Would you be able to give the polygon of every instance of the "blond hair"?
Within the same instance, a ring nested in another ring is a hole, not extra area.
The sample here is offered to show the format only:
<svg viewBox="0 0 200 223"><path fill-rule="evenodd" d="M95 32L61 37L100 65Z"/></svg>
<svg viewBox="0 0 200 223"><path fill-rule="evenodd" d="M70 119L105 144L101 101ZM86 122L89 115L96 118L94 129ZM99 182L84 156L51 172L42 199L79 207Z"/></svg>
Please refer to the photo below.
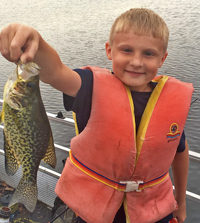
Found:
<svg viewBox="0 0 200 223"><path fill-rule="evenodd" d="M131 30L136 34L139 35L151 35L155 38L161 38L164 42L164 49L166 52L168 43L169 35L169 31L167 26L165 22L159 15L148 9L140 8L133 8L120 15L115 21L112 26L110 34L109 41L111 45L111 47L116 33L121 32L127 32Z"/></svg>

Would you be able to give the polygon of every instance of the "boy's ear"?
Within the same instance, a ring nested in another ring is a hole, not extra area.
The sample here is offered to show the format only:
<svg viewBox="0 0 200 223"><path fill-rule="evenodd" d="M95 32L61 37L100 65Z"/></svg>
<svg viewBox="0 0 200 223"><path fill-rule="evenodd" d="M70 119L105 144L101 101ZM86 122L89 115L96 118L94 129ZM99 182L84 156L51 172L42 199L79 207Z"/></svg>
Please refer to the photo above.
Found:
<svg viewBox="0 0 200 223"><path fill-rule="evenodd" d="M108 59L111 60L112 60L111 49L111 47L109 41L107 41L105 45L106 53Z"/></svg>
<svg viewBox="0 0 200 223"><path fill-rule="evenodd" d="M163 56L161 60L159 68L162 66L168 55L168 54L167 50L166 52Z"/></svg>

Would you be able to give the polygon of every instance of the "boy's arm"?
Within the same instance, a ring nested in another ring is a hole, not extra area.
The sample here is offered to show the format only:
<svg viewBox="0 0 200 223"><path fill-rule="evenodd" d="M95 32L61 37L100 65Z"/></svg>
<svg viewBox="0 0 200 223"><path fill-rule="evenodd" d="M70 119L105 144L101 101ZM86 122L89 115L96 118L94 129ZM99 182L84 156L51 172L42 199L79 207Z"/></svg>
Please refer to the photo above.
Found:
<svg viewBox="0 0 200 223"><path fill-rule="evenodd" d="M44 40L38 32L34 29L28 26L20 24L14 23L2 29L0 36L0 50L2 55L8 60L16 63L19 59L23 62L28 62L32 61L36 63L41 67L40 78L42 81L53 86L55 88L71 96L75 96L80 88L81 84L81 79L79 75L74 71L69 68L61 62L60 58L56 51L47 43Z"/></svg>
<svg viewBox="0 0 200 223"><path fill-rule="evenodd" d="M189 164L188 144L186 140L185 142L185 149L184 151L180 153L176 153L174 160L172 164L173 177L174 181L175 191L175 198L178 204L178 210L174 211L173 215L176 217L179 223L183 223L186 218L186 196L187 180Z"/></svg>

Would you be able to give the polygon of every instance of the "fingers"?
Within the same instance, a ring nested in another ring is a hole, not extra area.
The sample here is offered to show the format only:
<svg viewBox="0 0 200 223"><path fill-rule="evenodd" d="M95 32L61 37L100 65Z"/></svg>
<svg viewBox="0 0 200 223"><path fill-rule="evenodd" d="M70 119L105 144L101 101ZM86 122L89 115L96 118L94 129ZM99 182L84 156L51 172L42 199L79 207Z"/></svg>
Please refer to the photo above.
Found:
<svg viewBox="0 0 200 223"><path fill-rule="evenodd" d="M39 35L37 32L36 34L29 38L26 42L22 48L23 53L22 54L20 58L21 61L25 63L28 62L29 62L33 60L36 53L38 49L39 45Z"/></svg>
<svg viewBox="0 0 200 223"><path fill-rule="evenodd" d="M179 223L183 223L186 218L176 216L176 217L173 218L170 223L177 223L175 222Z"/></svg>
<svg viewBox="0 0 200 223"><path fill-rule="evenodd" d="M14 25L10 25L6 27L2 30L0 35L1 43L0 50L1 48L1 53L4 57L10 61L14 61L18 59L12 57L12 48L10 47L12 42L12 40L16 34L16 32L13 26ZM18 58L19 58L20 55L18 55ZM19 51L18 54L20 54Z"/></svg>
<svg viewBox="0 0 200 223"><path fill-rule="evenodd" d="M23 62L32 61L38 49L39 41L39 35L36 30L28 26L23 25L19 24L10 24L10 25L6 27L1 31L0 36L0 51L3 56L8 60L13 62L17 62L20 58Z"/></svg>
<svg viewBox="0 0 200 223"><path fill-rule="evenodd" d="M9 36L7 34L7 30L9 29L5 28L1 31L0 40L0 49L1 53L6 59L11 60L10 58L9 45ZM12 34L14 33L10 33L10 36L14 35Z"/></svg>

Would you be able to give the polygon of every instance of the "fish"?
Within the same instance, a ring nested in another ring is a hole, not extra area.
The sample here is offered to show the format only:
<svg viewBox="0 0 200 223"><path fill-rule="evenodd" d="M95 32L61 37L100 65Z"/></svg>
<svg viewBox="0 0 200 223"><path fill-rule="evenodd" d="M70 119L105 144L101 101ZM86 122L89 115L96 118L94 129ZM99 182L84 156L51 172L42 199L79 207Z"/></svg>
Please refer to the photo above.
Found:
<svg viewBox="0 0 200 223"><path fill-rule="evenodd" d="M20 166L22 166L22 176L16 189L15 190L9 203L9 207L17 203L20 203L24 205L29 212L34 212L37 202L38 195L37 184L37 174L41 159L55 169L56 163L56 157L53 136L51 128L40 93L39 80L40 67L36 64L32 62L29 62L25 64L19 61L15 70L8 79L5 85L3 95L3 103L2 110L0 114L0 123L4 123L4 141L5 163L5 171L10 176L14 175Z"/></svg>

